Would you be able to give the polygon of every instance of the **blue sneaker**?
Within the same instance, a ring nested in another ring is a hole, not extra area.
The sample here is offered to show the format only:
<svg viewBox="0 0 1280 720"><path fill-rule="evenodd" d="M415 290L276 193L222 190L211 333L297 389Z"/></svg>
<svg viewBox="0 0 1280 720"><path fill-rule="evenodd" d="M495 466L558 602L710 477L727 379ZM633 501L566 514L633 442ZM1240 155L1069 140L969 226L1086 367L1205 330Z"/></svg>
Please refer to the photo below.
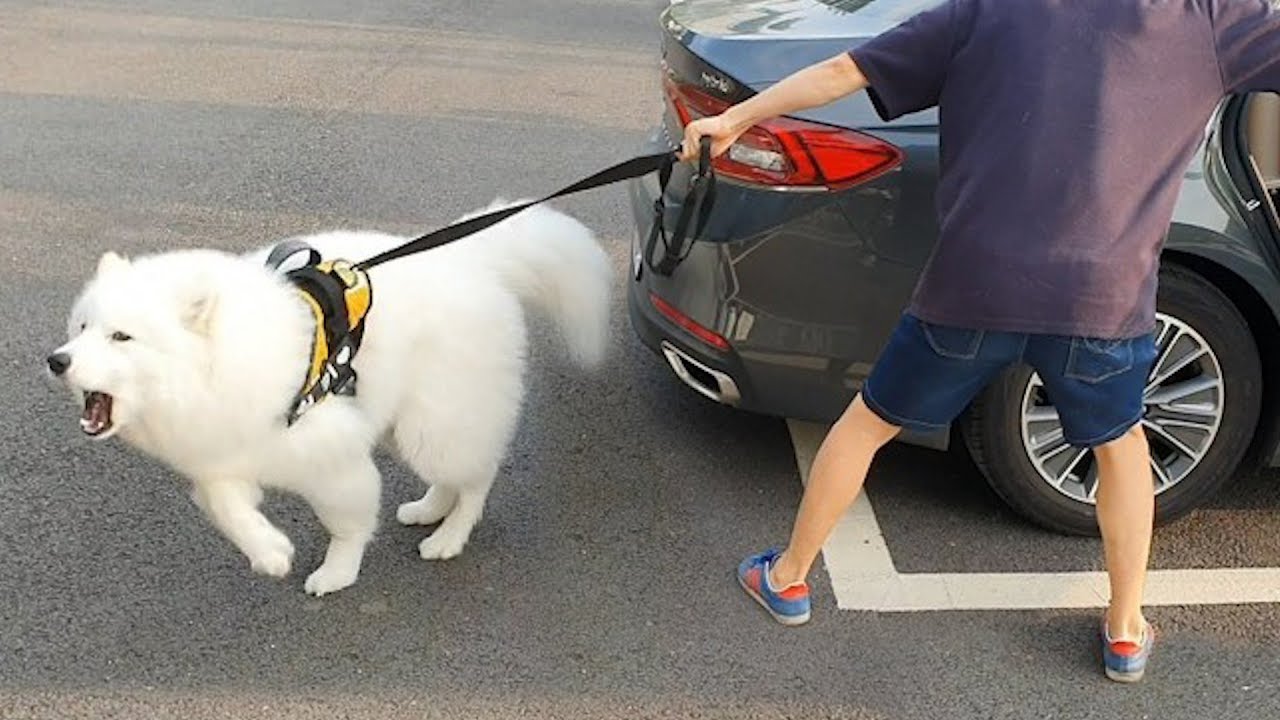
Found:
<svg viewBox="0 0 1280 720"><path fill-rule="evenodd" d="M1154 632L1149 624L1144 625L1141 641L1112 640L1104 622L1102 633L1104 667L1107 678L1117 682L1132 683L1140 681L1144 676L1145 668L1154 644Z"/></svg>
<svg viewBox="0 0 1280 720"><path fill-rule="evenodd" d="M775 620L784 625L795 626L807 622L810 618L810 598L807 583L802 582L777 591L769 583L769 569L780 553L779 548L772 548L764 552L747 557L738 567L737 574L739 582L745 591L772 615Z"/></svg>

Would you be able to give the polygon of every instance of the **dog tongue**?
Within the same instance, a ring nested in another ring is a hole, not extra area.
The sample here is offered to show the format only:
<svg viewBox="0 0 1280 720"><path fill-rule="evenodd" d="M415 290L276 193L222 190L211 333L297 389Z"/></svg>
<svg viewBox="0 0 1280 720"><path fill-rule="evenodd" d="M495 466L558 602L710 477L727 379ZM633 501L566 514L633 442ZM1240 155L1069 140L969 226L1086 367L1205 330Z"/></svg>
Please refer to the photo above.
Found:
<svg viewBox="0 0 1280 720"><path fill-rule="evenodd" d="M80 423L83 431L90 435L96 435L105 431L110 425L112 400L110 395L98 392L90 392L85 399L85 406Z"/></svg>

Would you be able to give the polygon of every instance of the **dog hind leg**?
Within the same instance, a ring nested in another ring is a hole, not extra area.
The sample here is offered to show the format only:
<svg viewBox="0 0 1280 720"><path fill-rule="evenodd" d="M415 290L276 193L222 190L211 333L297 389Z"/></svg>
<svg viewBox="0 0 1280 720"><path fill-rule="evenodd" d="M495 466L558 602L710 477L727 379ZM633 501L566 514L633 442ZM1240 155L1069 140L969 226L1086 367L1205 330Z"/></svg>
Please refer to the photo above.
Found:
<svg viewBox="0 0 1280 720"><path fill-rule="evenodd" d="M514 424L514 408L507 408L505 415L490 415L490 421L480 433L477 427L461 428L445 420L432 424L428 413L407 413L401 417L395 432L401 457L422 478L431 478L430 487L421 499L402 505L396 514L403 524L440 524L433 533L418 546L424 559L450 559L461 553L481 515L490 489L495 479L502 455Z"/></svg>
<svg viewBox="0 0 1280 720"><path fill-rule="evenodd" d="M466 342L457 337L424 336L423 347L406 356L417 362L405 376L415 378L400 394L392 432L399 455L430 488L419 500L402 506L397 514L401 522L428 523L441 522L432 535L419 545L420 554L427 559L449 559L461 553L482 513L489 493L514 434L524 395L523 379L527 340L519 298L502 287L484 285L479 278L462 320Z"/></svg>
<svg viewBox="0 0 1280 720"><path fill-rule="evenodd" d="M460 554L468 540L473 529L480 520L488 493L493 481L493 473L486 478L477 478L456 490L457 496L456 504L433 533L419 544L419 551L422 558L443 560L453 558Z"/></svg>
<svg viewBox="0 0 1280 720"><path fill-rule="evenodd" d="M430 487L421 499L401 504L397 511L397 520L404 525L430 525L440 522L454 509L458 500L458 493L452 488L436 484Z"/></svg>
<svg viewBox="0 0 1280 720"><path fill-rule="evenodd" d="M330 480L301 489L303 495L322 524L331 535L324 562L307 577L304 587L308 594L319 596L338 591L355 583L361 567L364 552L376 529L378 516L381 480L379 472L370 458L366 456L350 466L332 474Z"/></svg>

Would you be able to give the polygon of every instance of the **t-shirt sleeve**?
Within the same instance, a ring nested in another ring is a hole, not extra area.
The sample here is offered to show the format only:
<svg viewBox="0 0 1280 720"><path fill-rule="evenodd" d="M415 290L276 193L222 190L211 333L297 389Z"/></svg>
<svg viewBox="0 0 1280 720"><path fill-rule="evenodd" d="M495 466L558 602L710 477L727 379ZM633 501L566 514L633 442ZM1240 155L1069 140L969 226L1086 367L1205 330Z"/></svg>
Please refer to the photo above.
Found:
<svg viewBox="0 0 1280 720"><path fill-rule="evenodd" d="M849 53L868 82L868 92L879 115L887 122L903 115L929 108L938 103L955 45L955 20L957 0L948 0L906 20L898 25L851 49Z"/></svg>
<svg viewBox="0 0 1280 720"><path fill-rule="evenodd" d="M1267 0L1213 0L1211 6L1214 37L1224 88L1227 93L1238 93L1258 91L1280 91L1280 12Z"/></svg>

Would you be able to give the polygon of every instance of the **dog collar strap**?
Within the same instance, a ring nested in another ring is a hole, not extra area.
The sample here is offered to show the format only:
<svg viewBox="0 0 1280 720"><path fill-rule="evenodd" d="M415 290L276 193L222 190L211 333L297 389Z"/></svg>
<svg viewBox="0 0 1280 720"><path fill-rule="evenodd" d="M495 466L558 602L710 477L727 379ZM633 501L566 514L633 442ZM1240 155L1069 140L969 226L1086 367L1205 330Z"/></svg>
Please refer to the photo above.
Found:
<svg viewBox="0 0 1280 720"><path fill-rule="evenodd" d="M287 422L290 426L308 410L331 394L350 396L356 393L356 373L352 364L362 341L365 319L372 305L372 287L366 272L343 260L317 262L320 256L314 249L294 242L290 247L278 246L272 253L266 265L275 270L288 257L301 250L307 250L309 263L284 274L297 288L301 297L315 318L315 329L307 370L304 381L287 414Z"/></svg>

